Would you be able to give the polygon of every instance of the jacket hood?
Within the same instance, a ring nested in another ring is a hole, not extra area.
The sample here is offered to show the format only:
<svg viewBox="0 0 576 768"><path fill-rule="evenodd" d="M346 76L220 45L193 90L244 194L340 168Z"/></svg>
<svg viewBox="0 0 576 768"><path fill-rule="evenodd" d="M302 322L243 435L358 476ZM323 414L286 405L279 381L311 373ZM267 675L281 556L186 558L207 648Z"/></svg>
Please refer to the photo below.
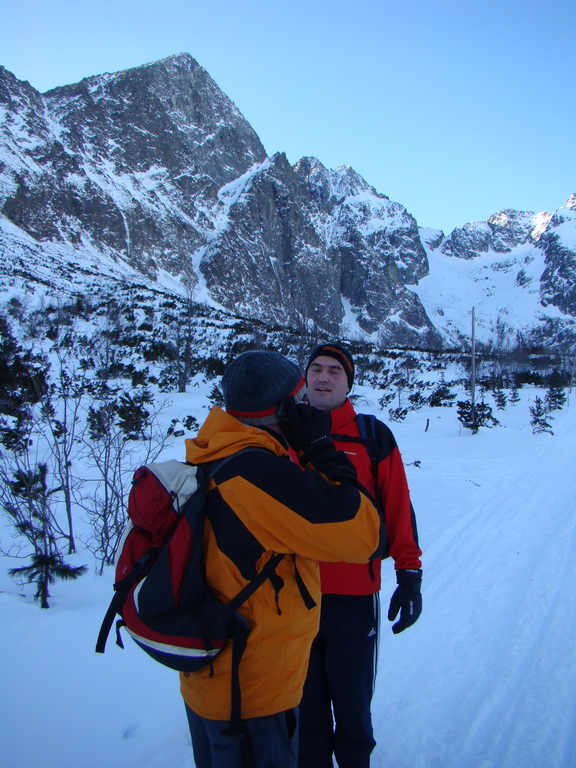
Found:
<svg viewBox="0 0 576 768"><path fill-rule="evenodd" d="M251 446L267 449L279 456L285 456L287 452L280 442L269 433L259 428L244 424L226 412L218 406L214 406L199 431L196 437L185 440L186 452L186 460L195 464L200 464L223 458Z"/></svg>

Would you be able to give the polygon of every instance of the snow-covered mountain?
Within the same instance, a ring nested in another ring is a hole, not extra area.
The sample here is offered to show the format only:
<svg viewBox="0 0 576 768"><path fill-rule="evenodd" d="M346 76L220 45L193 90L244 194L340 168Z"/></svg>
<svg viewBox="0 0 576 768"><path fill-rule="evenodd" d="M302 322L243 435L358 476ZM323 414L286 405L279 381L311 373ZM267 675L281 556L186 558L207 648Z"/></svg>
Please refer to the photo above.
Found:
<svg viewBox="0 0 576 768"><path fill-rule="evenodd" d="M457 343L462 334L470 335L471 307L475 306L477 337L485 343L497 347L510 347L516 344L565 350L574 348L576 337L576 195L572 195L564 206L552 214L502 210L484 222L473 222L455 230L447 237L436 231L421 230L421 236L428 255L430 270L414 289L422 301L433 324L445 338Z"/></svg>
<svg viewBox="0 0 576 768"><path fill-rule="evenodd" d="M127 71L93 77L41 94L0 67L0 287L3 296L52 294L64 301L88 289L96 295L101 280L142 283L266 322L372 341L378 345L429 348L457 345L470 334L470 307L476 306L478 340L488 345L513 346L519 343L566 350L576 345L576 197L552 214L503 210L484 222L469 223L449 234L421 229L405 208L372 188L349 166L330 171L316 158L304 158L291 167L283 153L268 157L257 135L232 102L190 55L183 54Z"/></svg>

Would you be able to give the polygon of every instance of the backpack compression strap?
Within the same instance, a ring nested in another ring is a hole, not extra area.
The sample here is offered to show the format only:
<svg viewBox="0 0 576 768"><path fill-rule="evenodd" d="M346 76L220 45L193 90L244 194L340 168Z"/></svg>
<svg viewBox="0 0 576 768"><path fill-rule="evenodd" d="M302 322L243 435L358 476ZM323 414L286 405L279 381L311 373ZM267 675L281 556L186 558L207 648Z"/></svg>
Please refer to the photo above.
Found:
<svg viewBox="0 0 576 768"><path fill-rule="evenodd" d="M134 584L145 576L150 569L159 551L157 547L151 547L134 565L133 570L113 586L115 592L102 623L97 640L95 651L97 653L104 653L107 639L116 615L119 614L133 584ZM120 636L118 622L117 625L117 637L116 644L122 648L124 647Z"/></svg>
<svg viewBox="0 0 576 768"><path fill-rule="evenodd" d="M232 637L231 701L230 723L225 733L236 734L241 731L241 692L239 678L239 666L247 644L248 630L244 622L237 620L234 625ZM276 566L284 557L284 553L276 553L271 556L262 569L251 581L246 584L228 604L234 611L251 596L265 581L275 573Z"/></svg>

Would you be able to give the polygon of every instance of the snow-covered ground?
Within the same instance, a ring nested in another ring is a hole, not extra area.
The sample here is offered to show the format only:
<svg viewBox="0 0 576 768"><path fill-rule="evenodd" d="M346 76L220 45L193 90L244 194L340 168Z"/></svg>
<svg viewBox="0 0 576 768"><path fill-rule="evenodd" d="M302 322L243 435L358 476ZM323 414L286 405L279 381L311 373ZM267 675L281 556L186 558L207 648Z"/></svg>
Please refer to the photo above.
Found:
<svg viewBox="0 0 576 768"><path fill-rule="evenodd" d="M576 764L576 591L576 475L574 470L576 437L576 392L551 423L555 434L532 435L528 407L536 392L523 389L521 403L495 413L502 425L473 435L460 428L455 409L422 409L393 427L407 467L424 553L424 611L417 625L393 637L384 613L394 586L392 563L384 566L379 672L373 710L377 743L372 762L373 768L574 768ZM111 596L112 568L102 577L90 574L74 582L54 584L51 609L43 611L32 601L33 589L22 594L2 568L0 575L1 761L6 768L193 768L194 764L176 674L155 663L128 640L123 652L110 639L106 655L95 655L94 646L100 623ZM206 398L197 389L188 396L174 396L173 411L205 416ZM376 394L359 387L363 399L359 409L379 414ZM180 445L175 445L165 458L179 457ZM89 562L87 556L77 555L74 564Z"/></svg>

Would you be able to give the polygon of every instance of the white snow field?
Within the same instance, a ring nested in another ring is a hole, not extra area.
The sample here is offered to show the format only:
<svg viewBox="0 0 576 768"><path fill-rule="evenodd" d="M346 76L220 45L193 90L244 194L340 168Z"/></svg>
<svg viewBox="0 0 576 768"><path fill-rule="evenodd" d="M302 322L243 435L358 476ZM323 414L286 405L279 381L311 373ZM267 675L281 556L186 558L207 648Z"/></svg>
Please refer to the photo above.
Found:
<svg viewBox="0 0 576 768"><path fill-rule="evenodd" d="M385 614L394 583L392 562L384 563L379 671L373 709L377 746L373 754L372 768L574 768L576 764L576 478L576 409L575 394L551 422L554 434L533 434L528 409L538 391L523 389L521 403L493 412L502 425L472 435L460 427L454 407L412 411L403 423L391 424L406 463L424 554L424 611L416 626L394 637ZM20 590L5 573L10 563L5 557L0 575L1 758L4 768L193 768L194 763L176 674L156 664L126 637L126 650L118 649L111 635L105 656L94 654L96 636L111 595L112 568L101 578L91 573L74 582L54 584L50 610L42 610L32 601L33 589ZM359 409L385 416L378 408L376 393L357 387L363 397ZM191 412L182 395L174 397L173 409ZM85 552L71 558L75 565L90 561ZM165 458L180 457L180 443L171 448ZM206 399L197 413L204 416Z"/></svg>

